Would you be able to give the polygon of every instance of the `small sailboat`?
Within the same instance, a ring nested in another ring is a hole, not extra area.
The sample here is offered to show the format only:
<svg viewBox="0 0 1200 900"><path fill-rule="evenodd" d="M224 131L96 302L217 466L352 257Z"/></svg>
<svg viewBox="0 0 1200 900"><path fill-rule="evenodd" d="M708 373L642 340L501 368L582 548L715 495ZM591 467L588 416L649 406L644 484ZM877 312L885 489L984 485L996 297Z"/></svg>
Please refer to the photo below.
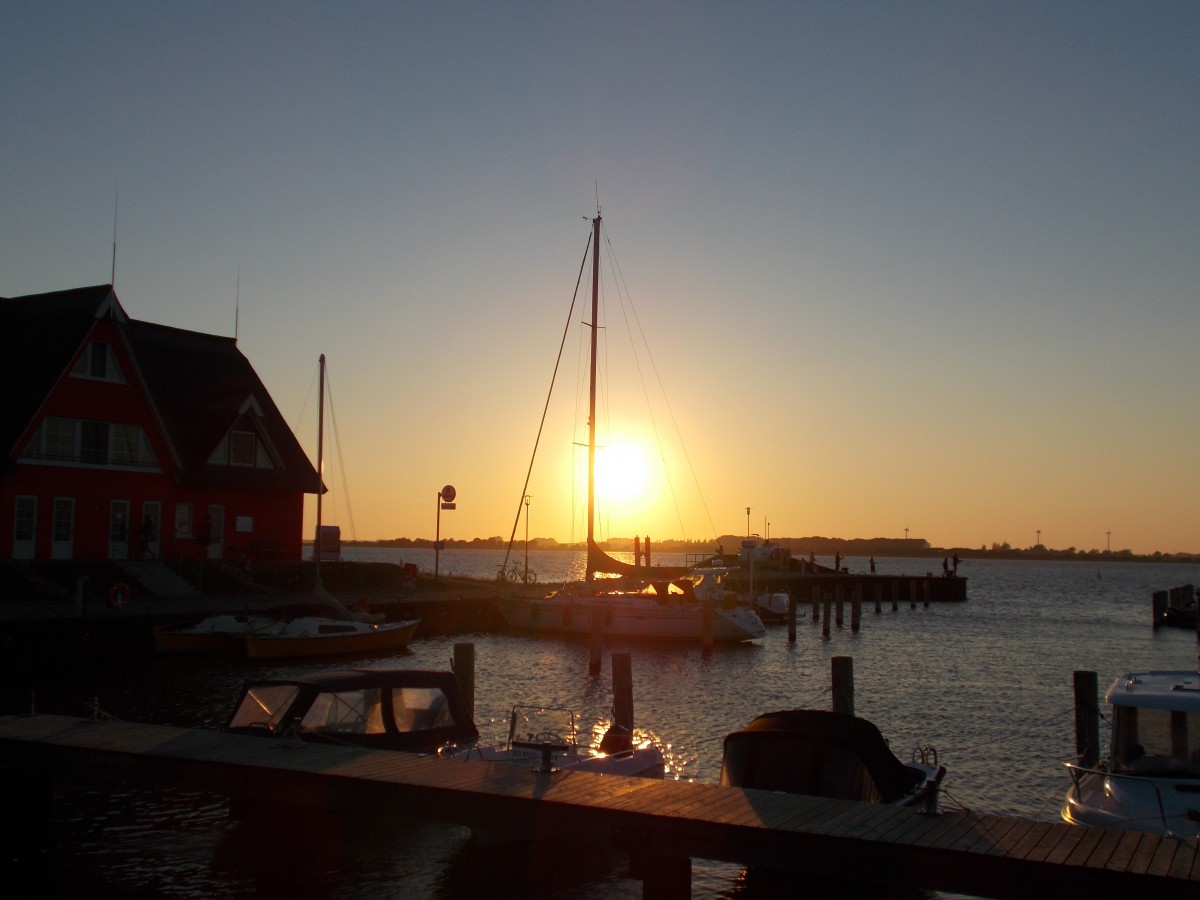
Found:
<svg viewBox="0 0 1200 900"><path fill-rule="evenodd" d="M748 641L765 635L764 623L751 608L736 603L732 594L721 589L719 575L713 570L698 574L688 567L662 567L623 562L607 554L595 539L596 497L597 344L599 313L600 247L601 215L592 219L591 253L592 263L587 489L587 561L585 578L543 598L529 599L510 597L496 602L509 627L543 633L589 634L599 628L605 637L727 642Z"/></svg>

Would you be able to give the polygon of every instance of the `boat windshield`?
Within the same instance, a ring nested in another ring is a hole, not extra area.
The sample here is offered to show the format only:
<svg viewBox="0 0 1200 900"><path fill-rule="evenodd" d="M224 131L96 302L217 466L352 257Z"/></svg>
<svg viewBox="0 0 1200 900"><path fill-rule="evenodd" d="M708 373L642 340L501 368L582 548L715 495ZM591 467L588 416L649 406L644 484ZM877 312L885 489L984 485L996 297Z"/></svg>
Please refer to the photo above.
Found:
<svg viewBox="0 0 1200 900"><path fill-rule="evenodd" d="M383 719L381 698L382 692L377 686L360 689L338 692L322 692L315 699L303 718L300 726L303 731L322 733L382 734L385 730Z"/></svg>
<svg viewBox="0 0 1200 900"><path fill-rule="evenodd" d="M1142 774L1160 772L1200 778L1200 712L1114 705L1113 770Z"/></svg>
<svg viewBox="0 0 1200 900"><path fill-rule="evenodd" d="M299 686L287 684L254 686L246 691L228 726L230 729L243 728L265 728L274 730L278 727L295 700L300 690Z"/></svg>

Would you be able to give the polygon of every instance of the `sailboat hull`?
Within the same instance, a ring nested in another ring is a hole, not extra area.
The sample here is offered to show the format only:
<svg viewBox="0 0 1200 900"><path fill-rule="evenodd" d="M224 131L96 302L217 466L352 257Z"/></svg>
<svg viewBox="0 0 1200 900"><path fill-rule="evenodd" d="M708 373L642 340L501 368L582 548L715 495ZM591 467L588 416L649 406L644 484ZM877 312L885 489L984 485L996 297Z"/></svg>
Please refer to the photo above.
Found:
<svg viewBox="0 0 1200 900"><path fill-rule="evenodd" d="M593 632L593 613L603 618L600 627L605 638L625 638L699 642L705 638L705 610L699 605L673 606L660 603L652 597L640 595L610 595L591 597L554 596L534 600L511 598L498 600L497 605L507 625L511 628L538 633L589 635ZM754 612L742 606L731 609L715 608L711 610L710 624L712 639L719 642L738 642L752 640L765 635L765 626Z"/></svg>

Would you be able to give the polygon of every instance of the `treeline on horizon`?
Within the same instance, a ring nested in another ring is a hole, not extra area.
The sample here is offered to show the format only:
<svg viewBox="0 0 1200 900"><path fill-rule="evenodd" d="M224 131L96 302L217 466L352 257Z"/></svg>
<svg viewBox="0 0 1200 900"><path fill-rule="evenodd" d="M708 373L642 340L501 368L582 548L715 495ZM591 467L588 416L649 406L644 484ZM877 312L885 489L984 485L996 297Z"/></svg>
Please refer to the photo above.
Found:
<svg viewBox="0 0 1200 900"><path fill-rule="evenodd" d="M772 543L789 550L796 557L822 556L861 557L932 557L956 554L961 558L1042 558L1051 559L1193 561L1200 557L1193 553L1165 554L1159 551L1149 554L1136 554L1127 549L1113 551L1105 550L1053 549L1040 545L1018 549L1007 543L994 543L989 547L933 547L927 540L918 538L894 538L846 539L815 536L813 537L772 539ZM728 554L736 554L744 537L736 535L723 535L714 541L694 541L671 539L651 542L651 552L702 554L721 552ZM343 545L388 548L435 548L433 539L401 537L381 540L342 540ZM505 550L509 542L499 535L486 538L462 539L442 539L442 549ZM586 549L586 541L562 543L553 538L538 537L529 539L529 549L579 551ZM617 552L633 552L635 538L612 538L598 543L602 549ZM518 539L513 545L524 549L525 542Z"/></svg>

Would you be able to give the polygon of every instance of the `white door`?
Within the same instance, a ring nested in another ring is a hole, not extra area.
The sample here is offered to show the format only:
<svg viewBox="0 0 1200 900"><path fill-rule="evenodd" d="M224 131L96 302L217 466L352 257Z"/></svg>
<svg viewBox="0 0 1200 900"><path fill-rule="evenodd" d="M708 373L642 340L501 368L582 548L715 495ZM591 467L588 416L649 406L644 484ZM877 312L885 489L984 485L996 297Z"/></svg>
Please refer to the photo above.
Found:
<svg viewBox="0 0 1200 900"><path fill-rule="evenodd" d="M35 559L36 543L37 509L38 505L37 498L33 496L18 496L15 501L14 518L13 546L12 555L13 559Z"/></svg>
<svg viewBox="0 0 1200 900"><path fill-rule="evenodd" d="M224 525L225 509L223 505L213 504L208 507L208 516L210 531L210 542L207 548L207 558L215 560L223 559L224 541Z"/></svg>
<svg viewBox="0 0 1200 900"><path fill-rule="evenodd" d="M124 560L129 558L129 524L130 504L128 500L112 500L110 504L109 549L109 558L115 560Z"/></svg>
<svg viewBox="0 0 1200 900"><path fill-rule="evenodd" d="M73 559L73 544L75 521L75 498L60 498L54 498L52 530L51 559Z"/></svg>

